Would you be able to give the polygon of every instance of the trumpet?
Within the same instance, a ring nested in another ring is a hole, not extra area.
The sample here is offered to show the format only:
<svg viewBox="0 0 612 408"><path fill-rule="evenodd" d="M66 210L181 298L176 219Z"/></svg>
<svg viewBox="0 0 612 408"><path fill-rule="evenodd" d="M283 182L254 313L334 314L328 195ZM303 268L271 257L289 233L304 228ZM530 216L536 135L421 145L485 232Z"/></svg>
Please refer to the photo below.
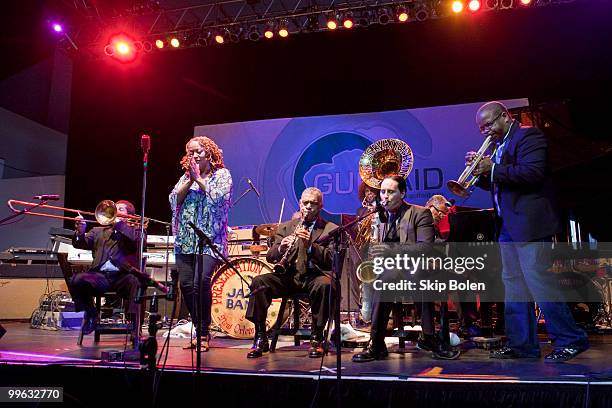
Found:
<svg viewBox="0 0 612 408"><path fill-rule="evenodd" d="M33 212L29 211L22 213L24 214L52 218L76 221L90 223L97 223L104 226L112 224L119 218L126 218L128 223L135 224L140 223L140 216L121 213L117 211L116 204L110 200L103 200L97 205L94 212L83 211L69 208L45 204L41 204L11 199L6 202L8 206L14 213L20 213L23 211L15 207L18 206L43 208L56 211L71 212L75 213L79 215L83 214L95 217L95 221L93 220L83 219L78 216L71 217L40 212ZM150 219L145 217L145 229Z"/></svg>
<svg viewBox="0 0 612 408"><path fill-rule="evenodd" d="M473 173L480 162L485 156L486 151L490 148L493 143L492 137L488 136L480 147L471 163L466 167L457 180L451 180L447 182L447 186L450 191L457 196L465 198L471 196L471 190L478 180L479 176L474 176ZM496 147L492 152L491 155L495 154Z"/></svg>

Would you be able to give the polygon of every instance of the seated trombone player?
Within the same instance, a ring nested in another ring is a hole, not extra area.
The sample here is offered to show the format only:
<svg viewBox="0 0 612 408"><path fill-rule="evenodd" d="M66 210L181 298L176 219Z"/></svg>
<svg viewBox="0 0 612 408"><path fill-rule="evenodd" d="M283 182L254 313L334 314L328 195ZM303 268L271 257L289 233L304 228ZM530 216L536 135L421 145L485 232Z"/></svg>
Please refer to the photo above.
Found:
<svg viewBox="0 0 612 408"><path fill-rule="evenodd" d="M255 336L251 351L247 354L247 358L257 358L270 350L266 330L266 322L267 312L273 298L288 296L295 293L306 292L309 297L312 313L312 322L311 345L308 357L315 358L323 356L325 351L323 332L329 316L335 294L330 277L332 262L331 252L327 245L319 244L315 242L321 235L326 234L337 226L332 223L325 221L319 214L323 206L323 196L319 189L310 187L304 190L299 203L301 216L281 224L278 228L273 245L267 254L267 262L275 263L274 272L255 277L250 287L252 296L247 309L246 318L255 324Z"/></svg>
<svg viewBox="0 0 612 408"><path fill-rule="evenodd" d="M89 334L94 330L97 322L97 315L93 301L93 297L109 291L114 291L124 299L126 315L130 321L134 321L134 317L138 310L138 306L134 301L140 281L131 271L139 268L138 252L140 237L140 228L137 222L128 221L125 215L135 215L135 208L129 201L121 200L116 203L116 215L110 224L92 228L89 232L86 232L86 223L81 215L77 217L75 233L72 242L73 246L78 249L93 250L93 261L88 271L75 274L71 281L71 287L77 311L85 311L82 330L83 334Z"/></svg>

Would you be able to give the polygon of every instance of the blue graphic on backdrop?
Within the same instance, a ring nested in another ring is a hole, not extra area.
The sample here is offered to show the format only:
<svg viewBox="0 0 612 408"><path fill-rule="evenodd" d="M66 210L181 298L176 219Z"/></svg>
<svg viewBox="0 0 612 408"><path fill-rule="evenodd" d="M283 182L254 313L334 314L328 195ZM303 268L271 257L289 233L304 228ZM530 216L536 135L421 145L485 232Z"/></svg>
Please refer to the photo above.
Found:
<svg viewBox="0 0 612 408"><path fill-rule="evenodd" d="M358 167L359 157L371 141L363 136L349 132L339 132L326 135L309 145L302 154L296 166L293 179L295 192L301 192L307 187L317 187L323 192L324 200L324 215L337 215L343 213L353 214L359 206L357 191L360 180L358 174Z"/></svg>
<svg viewBox="0 0 612 408"><path fill-rule="evenodd" d="M303 189L314 186L322 190L324 194L324 208L322 216L331 221L339 223L341 213L353 214L360 205L357 192L360 181L358 173L358 161L364 149L377 140L389 138L397 138L405 141L412 147L416 160L429 157L432 151L432 141L431 136L420 122L408 111L388 112L308 118L296 118L287 123L272 144L259 174L259 179L263 181L264 200L259 203L265 222L274 222L278 220L283 197L285 202L282 220L287 220L299 208L298 201Z"/></svg>

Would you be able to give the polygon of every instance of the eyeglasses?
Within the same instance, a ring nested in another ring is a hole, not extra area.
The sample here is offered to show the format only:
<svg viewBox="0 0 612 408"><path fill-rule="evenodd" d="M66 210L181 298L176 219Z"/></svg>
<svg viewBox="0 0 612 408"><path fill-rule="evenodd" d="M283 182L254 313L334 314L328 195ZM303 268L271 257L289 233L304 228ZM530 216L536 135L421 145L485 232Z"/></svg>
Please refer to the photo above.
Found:
<svg viewBox="0 0 612 408"><path fill-rule="evenodd" d="M484 132L492 127L494 124L500 117L504 112L505 111L501 111L495 118L490 121L479 127L481 133Z"/></svg>

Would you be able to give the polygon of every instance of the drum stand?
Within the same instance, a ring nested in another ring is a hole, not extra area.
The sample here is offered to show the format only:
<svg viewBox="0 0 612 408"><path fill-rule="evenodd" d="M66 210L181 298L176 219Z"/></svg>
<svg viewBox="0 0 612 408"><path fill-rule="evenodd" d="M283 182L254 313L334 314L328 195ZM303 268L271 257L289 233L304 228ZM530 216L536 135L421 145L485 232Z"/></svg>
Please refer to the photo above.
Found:
<svg viewBox="0 0 612 408"><path fill-rule="evenodd" d="M606 324L607 328L612 328L612 291L611 287L612 283L612 279L606 276L602 278L603 282L602 287L603 285L602 292L603 297L601 305L595 318L593 323L596 325L598 324L602 325Z"/></svg>

